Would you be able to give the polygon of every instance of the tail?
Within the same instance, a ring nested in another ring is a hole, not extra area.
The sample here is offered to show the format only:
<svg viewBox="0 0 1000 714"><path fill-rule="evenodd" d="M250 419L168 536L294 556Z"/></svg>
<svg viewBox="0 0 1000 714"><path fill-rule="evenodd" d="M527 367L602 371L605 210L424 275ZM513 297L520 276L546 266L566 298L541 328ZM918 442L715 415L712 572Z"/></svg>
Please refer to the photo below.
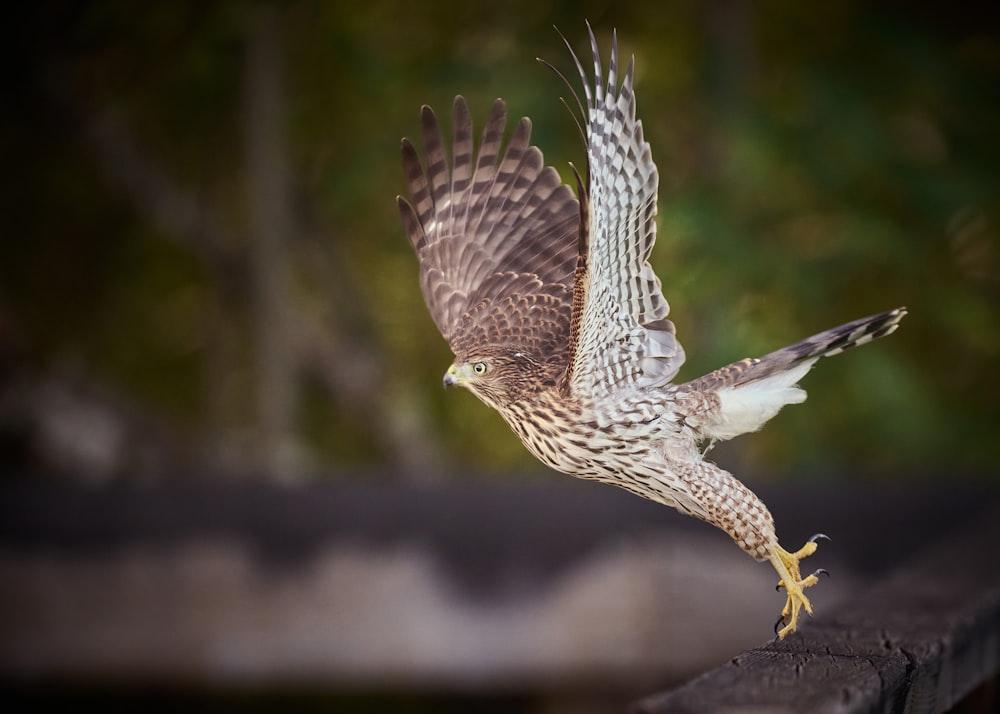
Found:
<svg viewBox="0 0 1000 714"><path fill-rule="evenodd" d="M683 385L678 389L717 393L720 407L699 429L704 439L723 440L758 430L784 406L805 401L806 393L796 385L819 358L835 355L892 333L907 313L906 307L899 308L849 322L768 354L758 359L749 358L729 365Z"/></svg>

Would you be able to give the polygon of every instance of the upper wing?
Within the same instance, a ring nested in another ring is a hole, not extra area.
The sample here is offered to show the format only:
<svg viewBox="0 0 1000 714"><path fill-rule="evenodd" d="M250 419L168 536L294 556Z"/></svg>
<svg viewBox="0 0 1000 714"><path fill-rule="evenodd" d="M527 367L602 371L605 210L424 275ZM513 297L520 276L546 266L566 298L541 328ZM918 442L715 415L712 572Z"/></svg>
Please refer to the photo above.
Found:
<svg viewBox="0 0 1000 714"><path fill-rule="evenodd" d="M413 203L397 197L401 218L420 263L422 293L432 318L456 355L486 344L533 351L539 360L566 359L571 310L573 275L577 259L580 216L578 202L553 168L544 166L541 151L530 145L531 121L522 118L501 155L506 115L504 102L496 100L483 133L478 156L474 156L472 123L466 101L459 95L454 102L452 164L450 172L438 121L430 107L423 107L422 119L426 169L410 141L402 139L403 165Z"/></svg>
<svg viewBox="0 0 1000 714"><path fill-rule="evenodd" d="M684 352L675 336L674 325L666 319L669 309L658 279L648 261L655 239L658 173L635 112L633 88L633 61L629 63L620 90L617 86L618 60L616 36L613 43L606 87L602 87L602 69L596 40L588 23L595 67L593 90L579 60L573 55L585 89L588 162L588 203L583 213L581 270L577 271L570 342L571 364L567 386L576 395L603 396L625 386L661 386L671 381L684 361Z"/></svg>

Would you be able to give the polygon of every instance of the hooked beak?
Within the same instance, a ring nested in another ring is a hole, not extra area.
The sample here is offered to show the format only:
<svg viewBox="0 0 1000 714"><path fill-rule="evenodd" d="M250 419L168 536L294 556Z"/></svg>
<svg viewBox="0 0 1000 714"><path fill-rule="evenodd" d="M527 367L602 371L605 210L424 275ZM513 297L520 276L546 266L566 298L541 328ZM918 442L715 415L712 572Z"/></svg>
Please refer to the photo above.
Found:
<svg viewBox="0 0 1000 714"><path fill-rule="evenodd" d="M446 389L458 383L457 368L452 364L448 369L443 378L443 387Z"/></svg>

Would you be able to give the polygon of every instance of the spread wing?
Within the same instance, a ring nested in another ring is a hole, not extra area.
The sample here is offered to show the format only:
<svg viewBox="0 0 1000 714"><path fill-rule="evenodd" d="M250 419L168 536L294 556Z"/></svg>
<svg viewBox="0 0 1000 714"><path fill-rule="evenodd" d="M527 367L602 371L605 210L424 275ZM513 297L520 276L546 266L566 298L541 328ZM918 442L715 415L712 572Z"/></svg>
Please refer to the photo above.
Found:
<svg viewBox="0 0 1000 714"><path fill-rule="evenodd" d="M401 218L420 263L420 284L430 315L457 357L485 345L531 351L538 360L549 362L567 359L573 278L578 253L579 203L552 167L545 167L540 150L530 145L531 121L522 118L502 153L506 114L504 102L496 100L483 132L478 155L474 155L472 122L466 101L460 96L454 101L452 163L450 170L438 121L430 107L422 107L422 124L426 166L422 165L413 144L403 138L403 165L413 203L397 197Z"/></svg>
<svg viewBox="0 0 1000 714"><path fill-rule="evenodd" d="M666 317L670 309L662 294L660 283L648 261L655 240L658 176L648 143L644 142L641 122L636 120L633 87L634 60L629 64L619 89L617 39L613 43L606 86L602 88L602 68L596 40L588 23L595 68L593 87L575 53L573 57L584 85L586 104L585 116L588 159L588 183L581 242L581 268L577 272L570 342L571 362L567 384L573 395L599 397L630 386L654 387L666 384L674 377L684 360L684 351L676 339L673 325Z"/></svg>

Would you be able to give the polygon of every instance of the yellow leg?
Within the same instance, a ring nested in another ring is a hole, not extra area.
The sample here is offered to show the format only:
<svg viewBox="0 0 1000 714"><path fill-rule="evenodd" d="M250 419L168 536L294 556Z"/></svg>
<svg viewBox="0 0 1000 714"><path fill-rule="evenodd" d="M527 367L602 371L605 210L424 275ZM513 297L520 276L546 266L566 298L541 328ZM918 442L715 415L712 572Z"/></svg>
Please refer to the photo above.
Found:
<svg viewBox="0 0 1000 714"><path fill-rule="evenodd" d="M799 551L791 553L776 545L768 558L780 577L778 586L786 588L787 600L782 612L779 622L785 624L777 633L778 639L783 639L788 634L795 631L801 608L811 615L812 607L803 590L818 582L818 573L823 571L817 571L804 578L801 577L799 564L800 560L813 554L817 548L816 540L821 537L827 537L820 534L812 537Z"/></svg>

